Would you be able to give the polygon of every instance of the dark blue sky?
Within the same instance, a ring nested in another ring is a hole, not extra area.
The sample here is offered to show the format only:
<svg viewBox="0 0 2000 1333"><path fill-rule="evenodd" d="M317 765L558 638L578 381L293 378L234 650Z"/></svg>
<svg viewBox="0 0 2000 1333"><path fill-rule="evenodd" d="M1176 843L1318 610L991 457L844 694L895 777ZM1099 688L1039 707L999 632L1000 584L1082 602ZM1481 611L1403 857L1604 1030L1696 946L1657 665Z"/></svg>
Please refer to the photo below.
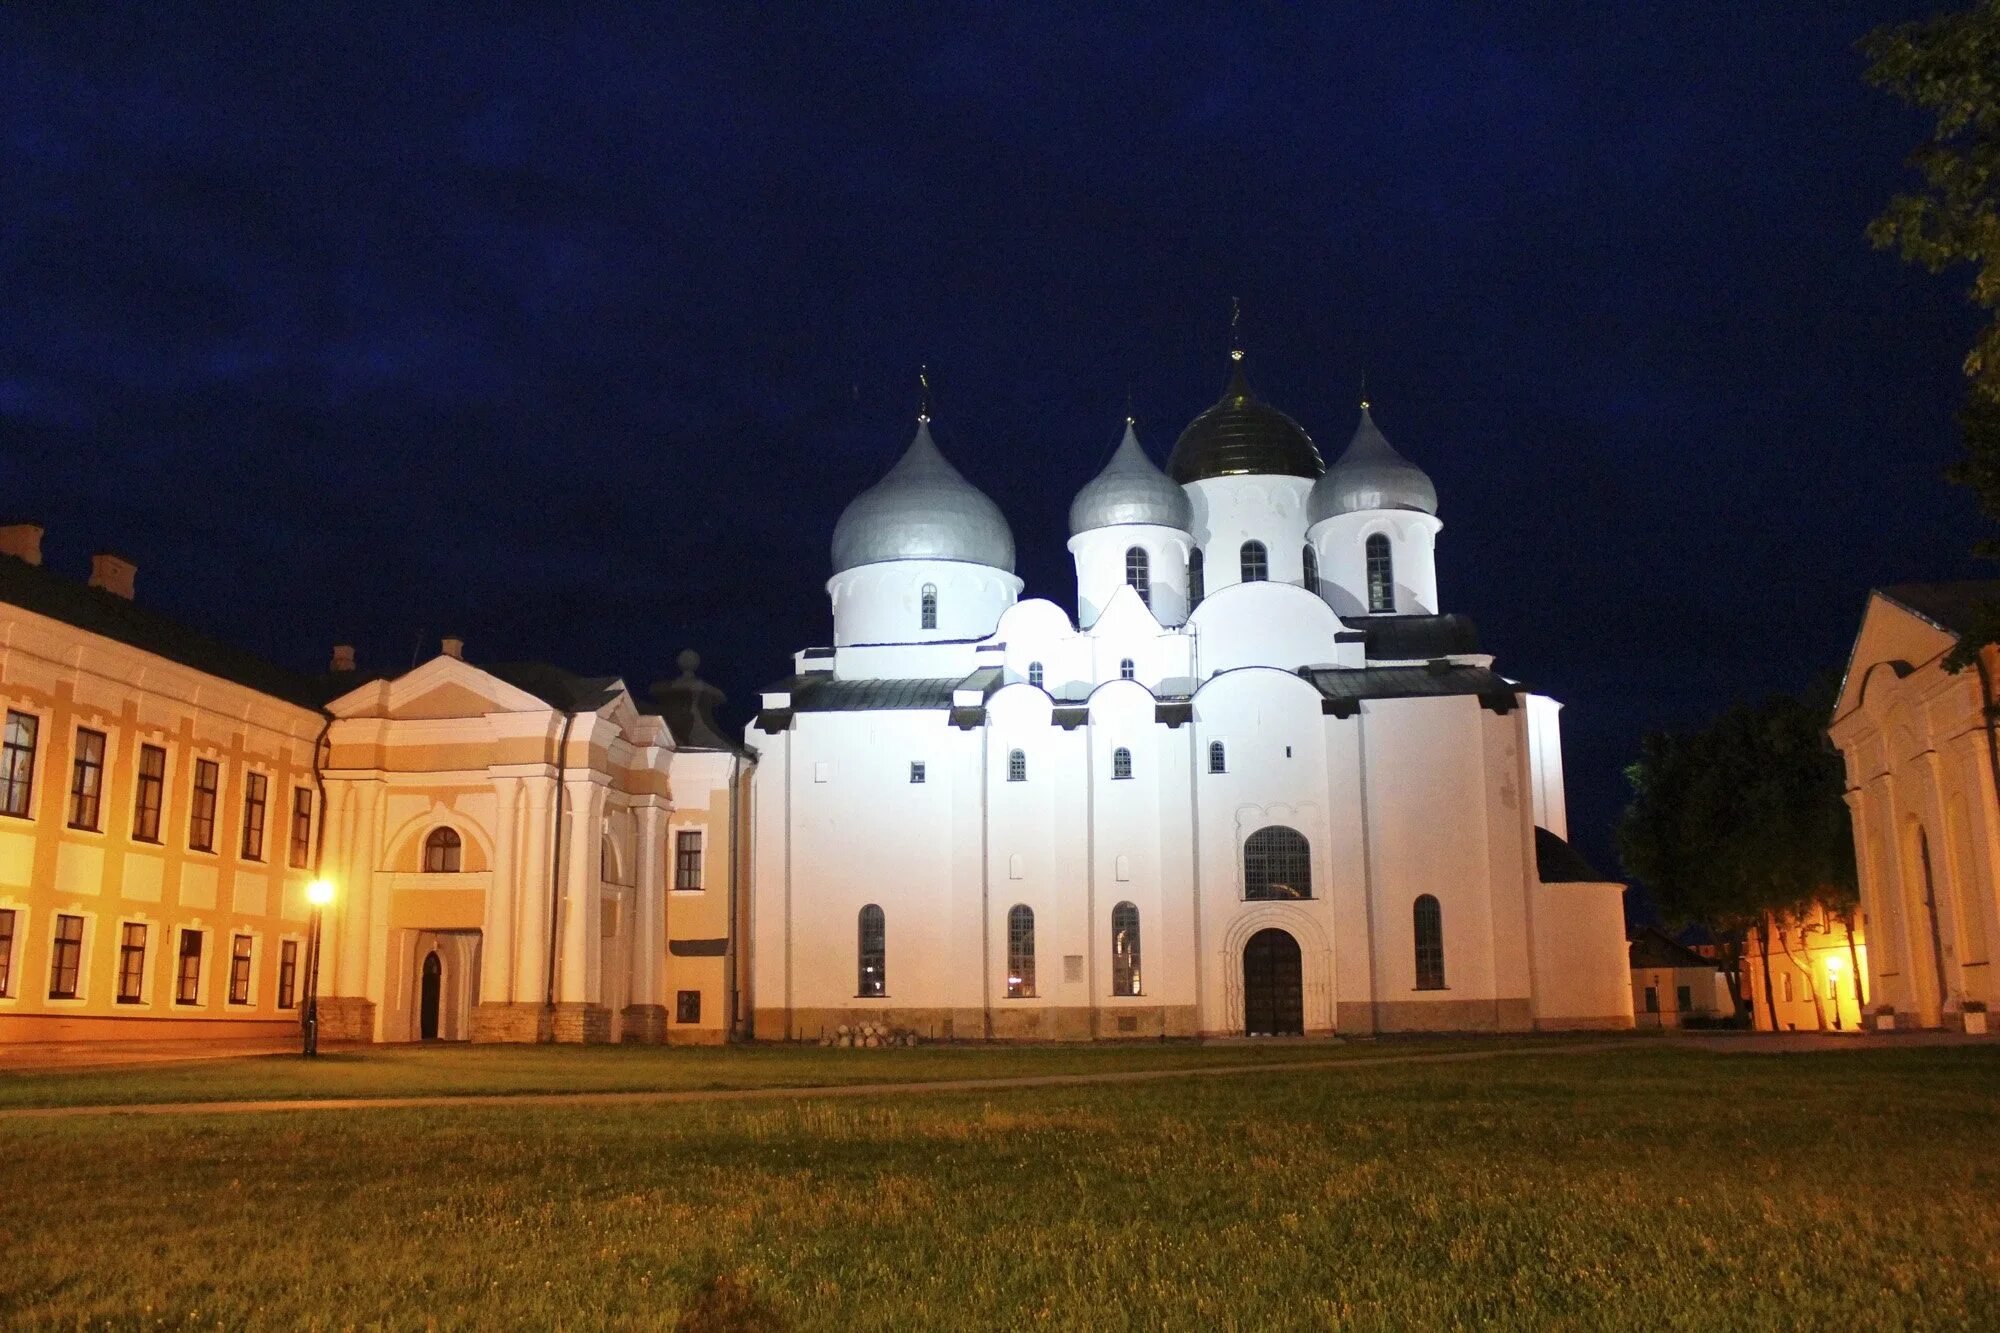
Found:
<svg viewBox="0 0 2000 1333"><path fill-rule="evenodd" d="M1565 700L1573 836L1602 860L1638 735L1839 667L1871 584L1972 575L1973 506L1942 480L1973 318L1956 287L1870 250L1862 236L1923 126L1862 82L1856 37L1919 6L1718 4L1520 10L1513 6L1223 7L1090 15L1065 7L522 8L481 21L424 7L6 8L0 33L0 508L48 523L50 562L80 571L101 547L137 558L141 599L303 669L347 639L378 669L462 632L475 659L538 657L647 684L693 644L740 715L798 647L829 640L827 541L838 510L906 444L917 364L930 363L942 446L1012 521L1029 592L1074 606L1064 512L1115 442L1129 388L1154 457L1223 387L1230 296L1242 296L1253 382L1338 455L1364 367L1384 431L1437 481L1442 599L1477 619L1502 668Z"/></svg>

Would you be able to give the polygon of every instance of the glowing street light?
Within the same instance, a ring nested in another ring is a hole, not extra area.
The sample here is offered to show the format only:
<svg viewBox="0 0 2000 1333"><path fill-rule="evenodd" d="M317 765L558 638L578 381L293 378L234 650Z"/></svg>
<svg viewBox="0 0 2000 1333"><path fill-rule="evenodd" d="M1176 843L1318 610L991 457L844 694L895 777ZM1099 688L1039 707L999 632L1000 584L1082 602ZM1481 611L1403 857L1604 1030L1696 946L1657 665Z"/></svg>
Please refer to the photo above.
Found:
<svg viewBox="0 0 2000 1333"><path fill-rule="evenodd" d="M307 885L306 896L312 907L307 945L306 976L306 994L302 1012L302 1056L317 1057L317 984L323 909L335 899L335 887L330 880L320 876Z"/></svg>

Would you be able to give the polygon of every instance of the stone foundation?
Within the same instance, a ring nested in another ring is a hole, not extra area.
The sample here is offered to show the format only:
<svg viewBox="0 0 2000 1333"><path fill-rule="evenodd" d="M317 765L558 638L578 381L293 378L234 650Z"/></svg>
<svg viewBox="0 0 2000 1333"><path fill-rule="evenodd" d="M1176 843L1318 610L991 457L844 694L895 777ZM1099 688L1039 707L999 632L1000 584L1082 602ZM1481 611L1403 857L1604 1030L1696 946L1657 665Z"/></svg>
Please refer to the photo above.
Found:
<svg viewBox="0 0 2000 1333"><path fill-rule="evenodd" d="M360 997L322 997L317 1000L318 1032L320 1041L371 1042L375 1040L375 1005L373 1001Z"/></svg>
<svg viewBox="0 0 2000 1333"><path fill-rule="evenodd" d="M637 1004L628 1006L621 1011L621 1040L627 1043L660 1044L666 1041L667 1027L667 1008L663 1005L650 1005Z"/></svg>
<svg viewBox="0 0 2000 1333"><path fill-rule="evenodd" d="M550 1040L547 1008L539 1003L482 1002L472 1008L469 1039L476 1043L536 1043Z"/></svg>
<svg viewBox="0 0 2000 1333"><path fill-rule="evenodd" d="M1526 997L1482 1000L1409 1000L1381 1001L1373 1005L1372 1031L1379 1033L1525 1032L1535 1030L1531 1003ZM1360 1036L1371 1030L1370 1026L1347 1027L1348 1005L1342 1005L1339 1019L1343 1031ZM1364 1004L1352 1007L1366 1010L1371 1007Z"/></svg>
<svg viewBox="0 0 2000 1333"><path fill-rule="evenodd" d="M607 1006L575 1002L563 1002L554 1007L551 1040L558 1043L583 1044L609 1043L611 1036L611 1011Z"/></svg>
<svg viewBox="0 0 2000 1333"><path fill-rule="evenodd" d="M915 1032L924 1041L1045 1041L1138 1040L1193 1037L1199 1034L1193 1006L1124 1005L1094 1009L1013 1003L990 1010L872 1006L756 1011L753 1026L754 1039L769 1041L796 1040L813 1041L836 1033L840 1025L879 1024L895 1030Z"/></svg>

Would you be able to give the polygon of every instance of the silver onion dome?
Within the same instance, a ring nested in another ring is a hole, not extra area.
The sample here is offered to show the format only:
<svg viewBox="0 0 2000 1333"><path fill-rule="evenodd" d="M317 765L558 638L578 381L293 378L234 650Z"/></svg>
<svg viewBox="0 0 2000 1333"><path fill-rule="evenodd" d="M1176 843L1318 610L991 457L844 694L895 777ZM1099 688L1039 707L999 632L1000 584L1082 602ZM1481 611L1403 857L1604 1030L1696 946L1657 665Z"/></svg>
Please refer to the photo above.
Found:
<svg viewBox="0 0 2000 1333"><path fill-rule="evenodd" d="M1401 509L1436 514L1437 502L1435 487L1426 473L1397 453L1374 423L1367 403L1363 402L1357 431L1343 456L1314 483L1308 503L1308 523L1315 523L1335 515L1370 510Z"/></svg>
<svg viewBox="0 0 2000 1333"><path fill-rule="evenodd" d="M832 542L833 570L837 574L862 565L899 560L963 561L1013 571L1015 545L1008 525L997 506L967 480L942 456L931 437L927 417L921 417L915 437L902 457L878 483L851 501L837 521Z"/></svg>
<svg viewBox="0 0 2000 1333"><path fill-rule="evenodd" d="M1149 524L1190 531L1194 517L1188 494L1148 458L1138 440L1133 422L1128 418L1124 437L1108 463L1074 498L1069 513L1070 534L1119 525Z"/></svg>

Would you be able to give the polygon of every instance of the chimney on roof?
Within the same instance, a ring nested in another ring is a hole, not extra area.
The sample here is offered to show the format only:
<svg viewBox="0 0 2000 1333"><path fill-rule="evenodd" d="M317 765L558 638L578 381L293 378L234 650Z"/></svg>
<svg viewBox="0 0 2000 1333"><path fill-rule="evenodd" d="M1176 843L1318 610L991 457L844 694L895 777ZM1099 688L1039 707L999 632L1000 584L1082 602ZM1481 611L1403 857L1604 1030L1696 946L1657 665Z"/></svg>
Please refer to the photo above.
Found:
<svg viewBox="0 0 2000 1333"><path fill-rule="evenodd" d="M464 643L462 638L455 636L445 636L442 641L441 650L444 655L454 659L463 660Z"/></svg>
<svg viewBox="0 0 2000 1333"><path fill-rule="evenodd" d="M136 564L114 553L103 552L93 555L89 586L129 600L133 599Z"/></svg>
<svg viewBox="0 0 2000 1333"><path fill-rule="evenodd" d="M28 564L37 566L42 565L41 540L45 530L42 524L30 522L22 522L0 526L0 553L17 558Z"/></svg>
<svg viewBox="0 0 2000 1333"><path fill-rule="evenodd" d="M355 648L348 644L337 644L333 646L329 670L335 672L352 672L355 668Z"/></svg>

